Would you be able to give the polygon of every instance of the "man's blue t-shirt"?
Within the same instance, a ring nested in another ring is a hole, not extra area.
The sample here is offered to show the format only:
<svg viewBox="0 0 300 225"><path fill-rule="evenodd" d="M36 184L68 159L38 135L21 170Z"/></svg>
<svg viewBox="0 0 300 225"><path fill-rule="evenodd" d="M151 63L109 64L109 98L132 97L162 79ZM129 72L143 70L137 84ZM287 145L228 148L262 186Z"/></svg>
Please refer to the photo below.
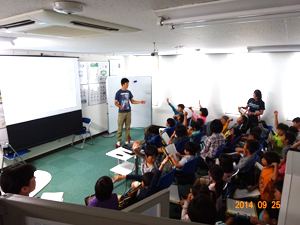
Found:
<svg viewBox="0 0 300 225"><path fill-rule="evenodd" d="M130 101L133 97L132 93L128 90L123 91L121 88L116 94L115 96L115 100L117 100L119 105L123 106L124 108L124 110L121 110L119 107L119 113L123 113L130 112L131 110Z"/></svg>

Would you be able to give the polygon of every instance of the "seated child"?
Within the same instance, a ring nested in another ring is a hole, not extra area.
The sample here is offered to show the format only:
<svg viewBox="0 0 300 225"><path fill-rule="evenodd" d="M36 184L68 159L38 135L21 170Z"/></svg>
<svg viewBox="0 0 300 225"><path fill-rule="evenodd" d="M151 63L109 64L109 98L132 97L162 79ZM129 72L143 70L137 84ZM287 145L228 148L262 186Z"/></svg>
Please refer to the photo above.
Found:
<svg viewBox="0 0 300 225"><path fill-rule="evenodd" d="M285 158L287 150L290 149L293 144L294 143L296 138L295 135L289 132L285 132L282 136L280 140L283 144L282 152L281 153L281 157L284 158Z"/></svg>
<svg viewBox="0 0 300 225"><path fill-rule="evenodd" d="M297 128L298 130L298 134L296 136L296 142L299 142L300 140L300 117L297 117L292 120L293 124L293 126Z"/></svg>
<svg viewBox="0 0 300 225"><path fill-rule="evenodd" d="M222 135L221 133L223 126L220 120L215 119L215 120L212 121L210 125L211 130L213 133L212 135L206 138L204 146L200 153L201 156L199 160L199 166L206 169L208 168L206 163L215 157L217 150L221 145L225 144L225 141L223 133Z"/></svg>
<svg viewBox="0 0 300 225"><path fill-rule="evenodd" d="M211 192L208 188L208 186L203 184L198 184L200 185L193 186L191 189L191 193L189 193L187 198L186 199L182 199L180 203L181 203L182 207L181 218L182 221L190 221L188 214L188 206L191 200L195 197L201 195L201 194L206 195L212 199L215 205L215 201L214 192Z"/></svg>
<svg viewBox="0 0 300 225"><path fill-rule="evenodd" d="M281 123L278 123L278 112L276 111L274 111L275 119L276 132L274 136L271 138L269 138L269 142L272 150L279 154L280 155L284 144L280 140L282 136L285 132L287 132L289 127L285 124Z"/></svg>
<svg viewBox="0 0 300 225"><path fill-rule="evenodd" d="M278 179L276 180L284 180L285 173L286 167L287 153L288 155L289 150L295 150L292 148L288 148L290 149L286 150L285 155L285 157L281 159L278 167Z"/></svg>
<svg viewBox="0 0 300 225"><path fill-rule="evenodd" d="M176 166L179 170L183 167L185 163L191 160L196 157L195 156L196 152L200 150L200 146L193 142L189 142L185 143L185 149L184 151L185 155L181 155L180 153L175 153L182 158L181 159L179 162L177 161L171 153L169 156L172 161L174 166Z"/></svg>
<svg viewBox="0 0 300 225"><path fill-rule="evenodd" d="M201 184L205 184L208 185L209 190L213 191L217 200L216 201L216 206L217 212L222 206L222 194L224 183L223 176L224 178L224 171L222 167L216 164L215 164L211 166L208 172L209 176L209 178L197 178L194 184L195 185Z"/></svg>
<svg viewBox="0 0 300 225"><path fill-rule="evenodd" d="M141 153L139 150L139 141L135 141L133 146L132 148L134 152L138 157L142 158L141 169L141 173L143 174L147 172L155 172L157 169L156 159L158 155L158 151L156 146L152 145L147 145L145 149L145 154Z"/></svg>
<svg viewBox="0 0 300 225"><path fill-rule="evenodd" d="M193 142L196 135L200 134L201 130L200 132L201 126L199 122L196 122L192 121L191 126L188 130L187 133L188 131L188 137L190 137L190 141L192 141Z"/></svg>
<svg viewBox="0 0 300 225"><path fill-rule="evenodd" d="M174 133L171 136L168 144L174 143L173 144L176 146L178 142L187 138L188 138L186 127L183 125L178 125L175 129Z"/></svg>
<svg viewBox="0 0 300 225"><path fill-rule="evenodd" d="M260 138L260 134L256 132L251 132L248 136L247 140L254 140L258 142L259 142ZM235 151L238 153L243 153L244 149L244 146L245 142L239 142L239 146L242 146L240 147L236 147ZM239 157L242 155L233 155L233 157Z"/></svg>
<svg viewBox="0 0 300 225"><path fill-rule="evenodd" d="M151 144L156 145L156 147L160 147L161 146L161 142L160 141L156 143L155 141L156 137L159 133L159 127L154 125L152 125L148 127L148 130L146 127L145 135L144 139L141 144L143 149L148 145Z"/></svg>
<svg viewBox="0 0 300 225"><path fill-rule="evenodd" d="M272 225L276 225L278 224L279 210L281 209L274 207L274 203L270 202L267 202L267 206L266 207L262 213L262 221L257 219L257 218L251 216L250 221L253 224L259 224Z"/></svg>
<svg viewBox="0 0 300 225"><path fill-rule="evenodd" d="M226 138L225 143L226 141L226 145L223 151L223 153L227 153L231 152L231 146L236 138L240 137L241 135L241 131L237 128L233 128L231 129L230 130L230 135Z"/></svg>
<svg viewBox="0 0 300 225"><path fill-rule="evenodd" d="M36 167L32 165L28 164L27 164L18 163L13 165L6 168L3 172L1 176L1 188L4 193L18 194L20 195L29 196L30 193L35 190L36 184L34 173L36 171Z"/></svg>
<svg viewBox="0 0 300 225"><path fill-rule="evenodd" d="M193 111L192 107L189 107L189 108L192 112L192 120L195 121L199 118L202 119L204 124L205 124L207 116L208 116L208 112L207 108L203 108L200 103L200 99L199 101L199 115L198 117L194 111Z"/></svg>
<svg viewBox="0 0 300 225"><path fill-rule="evenodd" d="M113 179L114 181L118 181L123 179L130 180L137 180L141 184L138 188L139 190L134 197L130 199L130 201L127 206L131 205L154 194L159 191L158 182L160 178L163 168L169 159L169 157L166 157L162 162L159 168L155 173L151 172L147 172L142 175L115 175ZM119 201L124 199L124 196L119 195L118 197Z"/></svg>
<svg viewBox="0 0 300 225"><path fill-rule="evenodd" d="M274 190L273 188L275 199L272 201L281 201L282 191L283 185L283 181L276 181L274 184ZM264 212L262 211L259 216L259 218L258 218L251 216L250 217L250 222L253 224L267 225L267 223L263 221L263 216L262 216Z"/></svg>
<svg viewBox="0 0 300 225"><path fill-rule="evenodd" d="M223 179L224 181L230 176L234 173L233 164L233 160L231 156L224 153L222 153L219 157L219 165L223 168L224 172L224 176Z"/></svg>
<svg viewBox="0 0 300 225"><path fill-rule="evenodd" d="M289 132L295 135L296 138L298 134L298 132L299 132L297 128L293 126L290 126L288 130L288 132Z"/></svg>
<svg viewBox="0 0 300 225"><path fill-rule="evenodd" d="M179 104L177 108L177 109L169 102L169 98L165 99L167 100L167 102L172 109L174 113L173 119L174 118L177 123L178 121L178 116L176 115L183 115L184 110L185 106L183 104Z"/></svg>
<svg viewBox="0 0 300 225"><path fill-rule="evenodd" d="M216 224L221 225L225 225L225 223L221 222L216 222L217 215L217 211L213 202L209 196L205 194L200 194L192 199L189 204L188 207L188 215L191 221L193 222L197 222L203 224L212 224L210 225Z"/></svg>
<svg viewBox="0 0 300 225"><path fill-rule="evenodd" d="M173 129L175 125L175 120L172 118L168 118L166 122L166 128L161 128L159 129L159 133L165 130L168 135L171 136L173 132ZM171 134L170 132L171 130Z"/></svg>
<svg viewBox="0 0 300 225"><path fill-rule="evenodd" d="M239 169L240 172L245 172L246 169L252 164L255 159L255 153L259 148L260 147L258 142L254 140L249 140L249 139L245 142L244 147L243 156L239 161L237 165L235 166L234 167L235 170Z"/></svg>
<svg viewBox="0 0 300 225"><path fill-rule="evenodd" d="M261 172L259 179L259 183L253 186L247 187L248 191L252 191L258 188L260 193L261 199L264 201L272 201L273 198L274 200L273 186L278 177L278 165L280 161L278 154L274 152L266 152L263 157L262 160L262 165L264 166Z"/></svg>
<svg viewBox="0 0 300 225"><path fill-rule="evenodd" d="M104 208L111 209L118 209L118 198L116 194L111 192L113 191L113 183L111 178L107 176L103 176L99 178L95 185L95 195L96 197L89 202L88 206Z"/></svg>
<svg viewBox="0 0 300 225"><path fill-rule="evenodd" d="M239 117L238 117L235 124L234 125L230 127L230 129L235 128L235 127L240 129L241 131L241 133L246 133L247 130L246 130L248 122L248 120L247 116L243 115Z"/></svg>
<svg viewBox="0 0 300 225"><path fill-rule="evenodd" d="M223 129L222 129L221 133L225 134L228 128L229 123L234 120L231 118L230 120L228 116L222 116L222 118L220 118L220 122L221 121L223 125Z"/></svg>

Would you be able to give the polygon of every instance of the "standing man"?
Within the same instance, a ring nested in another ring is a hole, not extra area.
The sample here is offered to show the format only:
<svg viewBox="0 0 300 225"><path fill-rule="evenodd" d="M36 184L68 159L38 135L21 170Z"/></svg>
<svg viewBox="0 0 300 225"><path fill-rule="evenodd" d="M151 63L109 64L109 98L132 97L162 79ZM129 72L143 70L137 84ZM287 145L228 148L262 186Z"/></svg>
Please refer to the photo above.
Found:
<svg viewBox="0 0 300 225"><path fill-rule="evenodd" d="M129 85L129 81L127 78L123 78L121 81L122 88L116 93L115 98L115 105L120 108L119 109L118 120L118 124L117 139L116 148L120 147L120 143L122 135L123 124L125 123L125 136L124 140L126 145L131 140L130 135L131 115L131 109L130 102L133 104L144 104L147 102L145 101L134 101L132 93L128 90L127 90Z"/></svg>

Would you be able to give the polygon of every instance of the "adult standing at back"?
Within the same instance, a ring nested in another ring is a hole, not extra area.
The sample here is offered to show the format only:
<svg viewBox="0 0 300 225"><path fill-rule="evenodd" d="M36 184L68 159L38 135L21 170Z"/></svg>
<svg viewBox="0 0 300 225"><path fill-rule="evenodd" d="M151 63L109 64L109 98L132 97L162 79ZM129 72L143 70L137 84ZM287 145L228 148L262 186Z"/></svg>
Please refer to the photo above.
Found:
<svg viewBox="0 0 300 225"><path fill-rule="evenodd" d="M259 119L260 117L263 113L265 109L265 104L262 100L262 95L260 90L255 90L253 94L253 98L250 98L248 101L246 106L244 107L238 107L239 111L241 109L245 109L249 119L248 128L251 128L258 125ZM248 110L248 114L247 112Z"/></svg>
<svg viewBox="0 0 300 225"><path fill-rule="evenodd" d="M121 143L120 145L122 135L122 131L124 123L125 123L125 135L124 140L126 145L131 140L130 135L131 115L131 109L130 102L133 104L144 104L147 102L145 101L137 101L133 99L133 95L132 94L128 89L129 84L129 80L127 78L123 78L121 81L122 88L116 93L115 98L115 105L119 108L118 119L118 124L117 139L116 148L120 147Z"/></svg>

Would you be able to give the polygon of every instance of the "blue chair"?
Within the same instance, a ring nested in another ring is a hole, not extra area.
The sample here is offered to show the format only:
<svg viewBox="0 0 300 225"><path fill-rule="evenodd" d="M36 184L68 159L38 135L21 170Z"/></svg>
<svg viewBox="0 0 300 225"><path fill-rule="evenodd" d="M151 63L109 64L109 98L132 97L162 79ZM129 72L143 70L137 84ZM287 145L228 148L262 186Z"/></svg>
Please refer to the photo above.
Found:
<svg viewBox="0 0 300 225"><path fill-rule="evenodd" d="M195 176L195 172L197 167L197 163L200 157L201 156L196 156L195 158L189 161L184 164L181 171L175 175L176 183L180 184L181 185L190 184L194 182Z"/></svg>
<svg viewBox="0 0 300 225"><path fill-rule="evenodd" d="M226 145L226 143L220 146L219 147L216 152L214 159L219 158L220 155L224 149Z"/></svg>
<svg viewBox="0 0 300 225"><path fill-rule="evenodd" d="M263 144L260 144L260 145L259 149L254 153L258 156L260 156L260 152L261 152L263 148Z"/></svg>
<svg viewBox="0 0 300 225"><path fill-rule="evenodd" d="M189 161L184 164L181 171L182 171L183 175L183 176L187 176L195 172L198 160L199 160L200 156L196 156L195 158Z"/></svg>
<svg viewBox="0 0 300 225"><path fill-rule="evenodd" d="M189 139L191 138L187 138L183 140L182 140L177 143L176 148L177 152L181 153L179 154L184 154L185 147L184 149L185 143L186 143L191 140Z"/></svg>
<svg viewBox="0 0 300 225"><path fill-rule="evenodd" d="M194 140L193 142L199 145L201 142L202 137L204 136L204 131L200 132L199 134L195 135Z"/></svg>
<svg viewBox="0 0 300 225"><path fill-rule="evenodd" d="M269 137L269 135L271 131L273 128L273 126L268 126L268 131L265 135L261 136L260 141L263 142L263 141L268 139Z"/></svg>
<svg viewBox="0 0 300 225"><path fill-rule="evenodd" d="M236 137L238 138L235 138L230 147L231 152L234 152L237 144L239 141L241 137Z"/></svg>
<svg viewBox="0 0 300 225"><path fill-rule="evenodd" d="M206 132L207 124L204 124L202 128L202 130L204 131L204 135Z"/></svg>
<svg viewBox="0 0 300 225"><path fill-rule="evenodd" d="M165 129L167 134L168 134L170 138L171 136L174 132L175 130L175 126L171 127L170 127L166 129Z"/></svg>
<svg viewBox="0 0 300 225"><path fill-rule="evenodd" d="M190 126L191 121L191 117L187 118L187 126Z"/></svg>
<svg viewBox="0 0 300 225"><path fill-rule="evenodd" d="M87 118L82 118L82 122L87 125L87 127L83 127L85 128L81 131L73 135L73 139L72 140L71 146L73 146L74 142L76 136L80 136L81 140L83 141L81 146L80 149L82 149L86 140L87 137L89 136L91 140L93 146L93 141L92 136L90 131L90 127L92 122L91 123L91 119Z"/></svg>
<svg viewBox="0 0 300 225"><path fill-rule="evenodd" d="M158 185L159 189L161 190L166 189L170 187L174 179L175 174L176 170L176 167L174 168L170 171L162 176L161 177L159 180Z"/></svg>
<svg viewBox="0 0 300 225"><path fill-rule="evenodd" d="M158 134L154 136L154 140L151 144L155 145L157 147L161 147L162 145L162 140L159 134Z"/></svg>
<svg viewBox="0 0 300 225"><path fill-rule="evenodd" d="M239 178L241 186L247 187L249 184L254 182L254 166L257 161L259 157L257 154L254 154L255 157L253 161L243 172L239 172Z"/></svg>

